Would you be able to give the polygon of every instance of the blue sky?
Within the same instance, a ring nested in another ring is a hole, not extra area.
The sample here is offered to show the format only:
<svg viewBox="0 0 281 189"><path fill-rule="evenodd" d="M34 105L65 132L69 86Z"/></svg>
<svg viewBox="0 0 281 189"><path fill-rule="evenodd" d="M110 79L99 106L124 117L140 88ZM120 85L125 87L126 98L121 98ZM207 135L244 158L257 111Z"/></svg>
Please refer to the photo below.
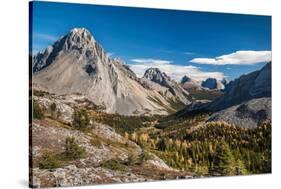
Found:
<svg viewBox="0 0 281 189"><path fill-rule="evenodd" d="M40 51L52 44L60 37L76 27L82 27L86 28L93 34L95 38L112 57L119 57L125 61L140 76L149 66L158 67L172 77L178 80L184 75L188 75L198 80L201 80L207 77L213 77L220 78L225 77L229 80L262 67L266 61L271 60L271 17L267 16L262 16L214 13L168 10L137 8L73 4L42 2L35 2L33 5L33 53Z"/></svg>

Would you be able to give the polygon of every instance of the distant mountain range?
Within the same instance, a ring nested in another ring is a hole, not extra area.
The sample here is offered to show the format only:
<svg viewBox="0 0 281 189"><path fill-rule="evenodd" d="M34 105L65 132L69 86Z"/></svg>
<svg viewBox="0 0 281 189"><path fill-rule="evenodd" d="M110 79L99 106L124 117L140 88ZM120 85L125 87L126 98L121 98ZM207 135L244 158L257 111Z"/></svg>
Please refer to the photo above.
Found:
<svg viewBox="0 0 281 189"><path fill-rule="evenodd" d="M203 81L199 81L195 80L190 77L186 75L181 79L181 86L182 84L183 88L188 89L192 88L201 89L216 90L220 90L224 89L227 82L225 79L219 80L215 78L207 78L207 79Z"/></svg>
<svg viewBox="0 0 281 189"><path fill-rule="evenodd" d="M177 115L187 115L195 111L219 112L234 106L239 106L248 102L254 99L263 98L270 98L271 103L271 63L269 63L260 70L240 77L228 83L224 80L218 80L214 78L208 78L204 81L200 82L193 79L187 75L183 77L180 83L173 80L163 72L157 68L150 68L146 70L142 78L138 78L134 72L120 59L111 59L89 31L83 28L75 28L67 34L56 41L53 45L48 47L45 51L40 52L33 57L32 65L33 73L33 87L37 90L41 90L60 95L80 94L102 108L106 113L116 113L126 115L147 115L160 114L164 115L174 113L178 111ZM272 115L269 112L270 107L261 106L261 108L254 106L257 111L264 108L266 113L261 119L267 118ZM222 113L212 117L213 120L222 119L221 115L227 115ZM247 115L255 115L255 109L252 113ZM270 100L265 100L260 101L266 103ZM201 100L207 100L206 104ZM253 102L250 104L257 104Z"/></svg>
<svg viewBox="0 0 281 189"><path fill-rule="evenodd" d="M217 98L211 102L205 103L193 103L189 105L183 110L177 113L177 116L187 116L195 113L205 112L209 112L213 113L209 120L212 121L224 121L238 125L242 125L245 127L256 127L260 123L267 120L271 120L271 103L272 87L271 83L272 79L271 74L271 62L269 62L261 69L242 76L234 80L229 82L225 87L223 95Z"/></svg>
<svg viewBox="0 0 281 189"><path fill-rule="evenodd" d="M152 68L147 70L143 78L138 78L134 72L125 64L119 59L111 59L106 53L101 46L95 39L89 31L83 28L75 28L65 35L44 51L39 53L33 57L32 67L33 71L33 87L37 89L59 94L72 94L77 93L85 96L91 101L97 105L102 106L107 113L117 113L126 115L155 114L166 114L177 111L181 106L181 108L191 103L191 97L188 92L181 87L178 83L172 80L164 73L158 69Z"/></svg>

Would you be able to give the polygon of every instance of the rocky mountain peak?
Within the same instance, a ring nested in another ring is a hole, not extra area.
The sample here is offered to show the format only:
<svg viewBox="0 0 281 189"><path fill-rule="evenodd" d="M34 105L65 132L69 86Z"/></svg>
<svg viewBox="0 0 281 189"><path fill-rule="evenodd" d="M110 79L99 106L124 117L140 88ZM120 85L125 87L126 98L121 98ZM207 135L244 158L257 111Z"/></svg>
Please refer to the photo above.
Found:
<svg viewBox="0 0 281 189"><path fill-rule="evenodd" d="M97 60L98 56L103 62L109 62L108 57L100 45L96 41L91 33L87 29L83 28L74 28L69 32L56 41L52 46L50 46L43 51L36 54L33 58L33 72L39 71L48 66L61 54L65 52L70 52L78 57L85 59L92 60Z"/></svg>
<svg viewBox="0 0 281 189"><path fill-rule="evenodd" d="M170 79L167 75L158 68L150 68L146 70L143 77L149 80L164 86L168 85L167 84L167 83Z"/></svg>
<svg viewBox="0 0 281 189"><path fill-rule="evenodd" d="M217 79L213 78L207 78L206 80L202 82L201 86L209 89L216 89L218 85Z"/></svg>
<svg viewBox="0 0 281 189"><path fill-rule="evenodd" d="M227 83L226 79L223 78L222 80L219 80L215 78L207 78L206 80L202 81L201 86L202 87L207 88L205 89L216 90L221 90L225 89L225 87Z"/></svg>
<svg viewBox="0 0 281 189"><path fill-rule="evenodd" d="M95 43L95 40L93 36L87 29L83 28L75 28L71 30L66 36L65 44L67 49L74 48L74 49L85 48L89 48L94 47Z"/></svg>
<svg viewBox="0 0 281 189"><path fill-rule="evenodd" d="M40 90L45 90L52 93L60 94L73 94L77 93L82 94L97 105L104 107L104 111L112 113L117 113L126 115L139 114L166 114L170 111L175 111L177 107L172 107L171 100L185 104L189 103L187 92L179 86L164 73L156 68L152 68L146 71L145 78L146 82L139 79L133 71L120 59L115 58L111 59L103 49L101 45L97 42L89 31L83 28L74 28L67 34L61 38L43 52L33 57L33 81ZM170 109L163 109L163 104ZM156 101L153 99L160 99L161 102ZM150 81L151 87L146 87L148 86Z"/></svg>
<svg viewBox="0 0 281 189"><path fill-rule="evenodd" d="M181 80L181 84L183 84L187 82L190 82L192 79L186 75L185 74Z"/></svg>

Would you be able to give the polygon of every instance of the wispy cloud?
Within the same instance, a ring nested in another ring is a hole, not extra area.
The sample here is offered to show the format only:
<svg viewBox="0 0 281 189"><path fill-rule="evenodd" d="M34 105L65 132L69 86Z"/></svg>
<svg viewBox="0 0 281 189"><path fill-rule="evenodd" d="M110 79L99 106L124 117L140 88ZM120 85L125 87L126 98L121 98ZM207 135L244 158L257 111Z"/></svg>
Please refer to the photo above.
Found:
<svg viewBox="0 0 281 189"><path fill-rule="evenodd" d="M216 57L214 58L195 58L190 61L190 62L194 63L203 64L224 65L248 65L271 61L271 51L258 51L248 50L246 51L237 51L233 53Z"/></svg>
<svg viewBox="0 0 281 189"><path fill-rule="evenodd" d="M51 41L52 42L57 40L58 38L58 37L53 35L42 33L34 33L34 39L36 40L40 40Z"/></svg>
<svg viewBox="0 0 281 189"><path fill-rule="evenodd" d="M132 62L146 64L150 65L153 64L155 65L162 64L160 65L165 64L169 64L173 62L169 60L154 59L150 58L147 59L141 58L139 59L131 59Z"/></svg>
<svg viewBox="0 0 281 189"><path fill-rule="evenodd" d="M203 71L199 68L198 67L189 65L190 66L180 65L174 64L173 61L167 60L157 59L147 58L149 59L140 58L138 59L131 59L131 64L129 65L132 70L136 73L138 77L142 77L146 70L149 68L153 67L158 68L163 72L164 72L172 78L178 81L180 81L183 76L187 75L191 77L196 80L200 81L204 80L209 77L216 78L220 80L226 77L225 76L224 74L220 72L207 72Z"/></svg>
<svg viewBox="0 0 281 189"><path fill-rule="evenodd" d="M183 52L183 54L188 55L194 55L198 54L194 52L190 52L186 51L188 52Z"/></svg>

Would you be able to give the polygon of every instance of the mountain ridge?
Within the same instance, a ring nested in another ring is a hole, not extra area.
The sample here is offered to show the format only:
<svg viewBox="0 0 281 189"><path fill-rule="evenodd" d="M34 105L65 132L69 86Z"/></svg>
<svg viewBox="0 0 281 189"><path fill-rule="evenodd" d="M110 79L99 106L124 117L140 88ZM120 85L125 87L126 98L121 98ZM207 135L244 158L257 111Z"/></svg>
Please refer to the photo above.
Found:
<svg viewBox="0 0 281 189"><path fill-rule="evenodd" d="M34 86L52 93L63 94L67 94L80 93L85 96L98 105L104 106L106 112L111 113L118 113L127 115L138 114L167 114L171 111L176 111L171 105L171 101L186 104L190 103L183 94L179 96L167 94L169 88L162 86L153 87L149 82L137 77L135 73L120 59L111 59L106 53L98 42L94 38L90 32L84 28L75 28L57 41L43 52L39 52L33 59L33 76ZM185 93L183 90L179 93Z"/></svg>
<svg viewBox="0 0 281 189"><path fill-rule="evenodd" d="M227 121L227 122L239 125L245 125L245 127L256 127L260 123L267 120L271 120L271 61L259 70L243 75L227 84L224 90L224 94L211 102L205 103L193 103L189 105L183 110L176 113L178 117L192 115L206 112L213 113L209 120L212 121Z"/></svg>

